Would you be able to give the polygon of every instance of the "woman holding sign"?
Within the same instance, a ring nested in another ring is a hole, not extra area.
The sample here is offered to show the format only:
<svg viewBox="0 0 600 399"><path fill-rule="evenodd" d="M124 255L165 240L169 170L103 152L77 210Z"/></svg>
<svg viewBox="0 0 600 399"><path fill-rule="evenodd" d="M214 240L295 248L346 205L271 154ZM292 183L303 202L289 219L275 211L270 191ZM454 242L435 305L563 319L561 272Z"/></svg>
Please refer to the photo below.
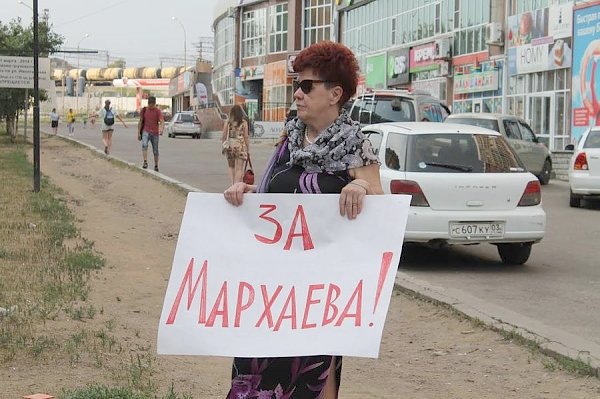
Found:
<svg viewBox="0 0 600 399"><path fill-rule="evenodd" d="M242 205L244 193L255 192L315 194L340 194L338 211L343 216L353 220L361 212L365 194L383 194L379 174L379 163L369 141L364 137L357 122L352 121L342 106L356 91L359 66L353 53L342 44L327 41L314 44L300 52L294 61L293 68L299 75L294 84L294 98L297 104L297 117L286 124L284 133L258 187L237 182L224 192L227 201L236 206ZM228 398L237 398L240 393L248 394L250 390L256 394L244 397L322 398L327 399L337 398L339 389L342 363L341 357L323 355L301 357L260 359L234 358L232 386Z"/></svg>

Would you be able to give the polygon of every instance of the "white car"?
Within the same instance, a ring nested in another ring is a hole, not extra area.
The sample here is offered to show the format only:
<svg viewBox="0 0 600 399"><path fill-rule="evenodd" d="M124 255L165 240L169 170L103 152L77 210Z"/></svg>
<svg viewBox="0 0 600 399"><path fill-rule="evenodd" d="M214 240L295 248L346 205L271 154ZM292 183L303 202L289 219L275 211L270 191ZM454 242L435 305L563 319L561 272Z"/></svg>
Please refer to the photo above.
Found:
<svg viewBox="0 0 600 399"><path fill-rule="evenodd" d="M169 122L166 123L165 129L168 136L174 138L179 135L191 136L192 138L199 139L202 134L202 125L196 113L192 111L187 111L183 112L179 112L174 115Z"/></svg>
<svg viewBox="0 0 600 399"><path fill-rule="evenodd" d="M434 246L488 243L495 244L504 264L524 264L530 256L532 245L543 239L546 225L546 216L541 204L541 186L539 180L525 169L521 161L504 137L500 133L480 127L458 124L423 122L394 122L366 126L362 130L371 142L381 161L380 174L385 194L408 194L412 196L404 242L427 243Z"/></svg>
<svg viewBox="0 0 600 399"><path fill-rule="evenodd" d="M581 207L581 200L585 197L600 196L600 127L593 127L585 132L580 139L574 149L574 154L571 160L569 171L570 195L570 207Z"/></svg>

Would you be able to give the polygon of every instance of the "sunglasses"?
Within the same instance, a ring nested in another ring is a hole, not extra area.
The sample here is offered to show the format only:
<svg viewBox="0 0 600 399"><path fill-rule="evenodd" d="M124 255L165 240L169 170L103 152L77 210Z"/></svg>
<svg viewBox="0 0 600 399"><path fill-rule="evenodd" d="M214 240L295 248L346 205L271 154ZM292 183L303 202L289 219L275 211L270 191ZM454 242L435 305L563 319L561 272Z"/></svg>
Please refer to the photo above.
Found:
<svg viewBox="0 0 600 399"><path fill-rule="evenodd" d="M301 89L303 93L307 94L311 92L313 88L313 85L317 83L333 83L332 81L324 80L303 79L305 80L300 81L294 80L293 83L293 89L295 93L299 88Z"/></svg>

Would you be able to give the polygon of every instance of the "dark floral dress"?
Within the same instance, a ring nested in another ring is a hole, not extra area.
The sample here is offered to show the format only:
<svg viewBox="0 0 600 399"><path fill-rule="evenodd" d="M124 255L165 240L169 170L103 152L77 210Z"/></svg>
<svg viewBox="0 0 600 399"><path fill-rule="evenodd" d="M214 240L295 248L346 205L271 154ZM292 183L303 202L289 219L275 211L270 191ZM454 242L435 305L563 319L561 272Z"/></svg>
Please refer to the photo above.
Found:
<svg viewBox="0 0 600 399"><path fill-rule="evenodd" d="M288 123L289 135L272 159L264 181L264 192L275 193L326 194L340 193L343 187L352 180L348 170L352 168L376 163L377 159L372 150L368 141L363 137L358 125L349 120L346 114L342 113L336 122L318 137L314 144L302 147L304 127L301 121L295 120ZM227 399L318 399L323 397L323 391L330 373L330 365L334 365L337 390L339 391L343 357L337 356L318 355L314 356L266 358L234 358L232 370L232 385Z"/></svg>

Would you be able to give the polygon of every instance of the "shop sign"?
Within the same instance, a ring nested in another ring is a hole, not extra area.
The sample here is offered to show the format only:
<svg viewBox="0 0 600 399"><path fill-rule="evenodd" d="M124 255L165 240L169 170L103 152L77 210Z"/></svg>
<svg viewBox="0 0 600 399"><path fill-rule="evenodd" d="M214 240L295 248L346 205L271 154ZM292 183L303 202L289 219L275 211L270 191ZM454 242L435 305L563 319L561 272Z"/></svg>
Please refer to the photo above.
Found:
<svg viewBox="0 0 600 399"><path fill-rule="evenodd" d="M188 71L185 72L171 79L169 83L169 96L173 97L184 92L192 87L192 72Z"/></svg>
<svg viewBox="0 0 600 399"><path fill-rule="evenodd" d="M288 77L297 77L298 73L294 70L293 64L299 52L292 52L287 54L286 65L286 72Z"/></svg>
<svg viewBox="0 0 600 399"><path fill-rule="evenodd" d="M435 43L430 43L415 47L410 50L409 65L410 63L410 73L416 73L424 71L435 70L439 68L439 64L434 60L435 54Z"/></svg>
<svg viewBox="0 0 600 399"><path fill-rule="evenodd" d="M445 100L445 96L444 98L441 97L442 91L442 86L441 88L442 83L446 81L446 77L441 79L434 79L419 81L415 81L411 82L411 89L414 90L423 91L428 93L432 96L441 100Z"/></svg>
<svg viewBox="0 0 600 399"><path fill-rule="evenodd" d="M546 71L571 67L572 60L571 39L571 33L573 21L572 12L572 3L530 11L508 17L508 30L507 34L508 44L509 73L513 75L526 73Z"/></svg>
<svg viewBox="0 0 600 399"><path fill-rule="evenodd" d="M574 12L574 21L572 83L572 108L573 112L571 134L573 139L578 139L590 127L600 125L600 98L598 94L597 83L599 67L596 60L600 53L600 17L600 5L597 1L595 4L585 7L577 7Z"/></svg>
<svg viewBox="0 0 600 399"><path fill-rule="evenodd" d="M455 75L454 80L454 94L459 94L498 90L499 86L498 70L492 70L490 71L461 75Z"/></svg>
<svg viewBox="0 0 600 399"><path fill-rule="evenodd" d="M366 87L373 89L383 89L387 88L386 79L386 53L382 53L375 55L366 57Z"/></svg>
<svg viewBox="0 0 600 399"><path fill-rule="evenodd" d="M273 62L265 65L265 71L263 84L263 88L286 85L288 82L286 74L287 64L286 60L279 61Z"/></svg>
<svg viewBox="0 0 600 399"><path fill-rule="evenodd" d="M388 51L387 56L387 85L392 86L406 84L409 82L409 49L397 49L396 50Z"/></svg>
<svg viewBox="0 0 600 399"><path fill-rule="evenodd" d="M258 65L256 66L249 66L240 68L240 77L242 81L251 80L259 80L264 78L264 65Z"/></svg>

